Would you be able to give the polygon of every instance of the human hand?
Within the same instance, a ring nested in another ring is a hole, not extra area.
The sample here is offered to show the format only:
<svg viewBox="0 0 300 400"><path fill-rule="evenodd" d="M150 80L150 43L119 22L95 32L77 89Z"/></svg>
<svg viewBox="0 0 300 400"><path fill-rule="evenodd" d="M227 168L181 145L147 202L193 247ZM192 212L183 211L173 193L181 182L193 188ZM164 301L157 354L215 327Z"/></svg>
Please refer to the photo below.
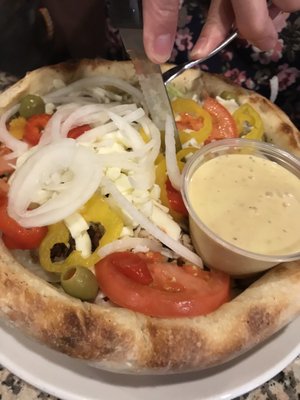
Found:
<svg viewBox="0 0 300 400"><path fill-rule="evenodd" d="M241 0L212 0L210 6L206 22L196 43L190 55L194 59L204 57L220 44L227 36L233 24L235 25L239 33L239 35L261 50L266 51L271 49L275 46L278 36L275 26L276 17L271 20L272 12L276 11L292 12L300 10L300 0L273 0L269 10L266 0L253 0L249 1Z"/></svg>
<svg viewBox="0 0 300 400"><path fill-rule="evenodd" d="M262 50L269 50L275 45L277 38L277 33L274 23L269 14L266 0L253 0L249 1L241 0L212 0L209 9L207 20L197 41L190 55L194 59L206 56L212 50L226 38L233 24L237 27L240 36L246 39L251 43ZM171 54L175 38L178 16L179 4L179 0L143 0L144 36L145 49L148 56L151 60L157 63L162 63L168 60ZM290 12L300 10L300 0L273 0L273 4L281 11Z"/></svg>

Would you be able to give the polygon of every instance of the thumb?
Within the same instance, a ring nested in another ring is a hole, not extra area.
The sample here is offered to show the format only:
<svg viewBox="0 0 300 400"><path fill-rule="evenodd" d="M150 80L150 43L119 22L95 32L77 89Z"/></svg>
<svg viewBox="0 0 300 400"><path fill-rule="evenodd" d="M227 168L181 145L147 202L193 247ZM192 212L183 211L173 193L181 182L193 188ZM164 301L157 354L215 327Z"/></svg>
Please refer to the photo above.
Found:
<svg viewBox="0 0 300 400"><path fill-rule="evenodd" d="M179 4L179 0L143 0L143 12L144 30L143 34L144 40L144 45L147 56L155 63L165 63L169 58L172 51L175 38L178 18Z"/></svg>

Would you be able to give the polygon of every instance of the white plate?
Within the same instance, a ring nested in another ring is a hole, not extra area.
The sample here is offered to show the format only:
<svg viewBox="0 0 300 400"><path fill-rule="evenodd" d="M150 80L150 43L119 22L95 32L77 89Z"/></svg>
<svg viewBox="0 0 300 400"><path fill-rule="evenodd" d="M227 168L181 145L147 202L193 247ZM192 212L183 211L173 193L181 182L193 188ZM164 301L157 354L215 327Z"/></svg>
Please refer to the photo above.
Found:
<svg viewBox="0 0 300 400"><path fill-rule="evenodd" d="M269 341L243 356L218 368L214 368L201 372L178 375L160 376L138 376L114 374L89 367L81 362L62 355L30 340L14 330L0 325L0 363L21 378L39 389L65 400L120 400L154 400L169 400L230 399L243 394L259 386L278 373L291 362L300 352L299 334L300 328L300 317Z"/></svg>

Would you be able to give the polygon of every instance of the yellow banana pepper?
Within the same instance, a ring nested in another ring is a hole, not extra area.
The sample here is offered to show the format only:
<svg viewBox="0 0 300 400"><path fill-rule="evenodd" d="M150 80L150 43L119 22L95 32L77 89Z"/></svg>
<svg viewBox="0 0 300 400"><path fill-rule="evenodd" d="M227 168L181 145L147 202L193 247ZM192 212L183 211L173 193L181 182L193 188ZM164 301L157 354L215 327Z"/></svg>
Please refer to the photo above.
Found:
<svg viewBox="0 0 300 400"><path fill-rule="evenodd" d="M178 121L179 129L179 134L180 140L182 144L193 138L200 144L204 142L209 136L212 130L212 119L211 115L198 104L198 103L191 99L182 98L178 98L172 102L172 106L175 116L180 115L184 125L184 120L191 125L191 131L186 132L187 128L183 129L184 130L180 129L180 120ZM200 122L201 127L197 130L197 124L198 126Z"/></svg>
<svg viewBox="0 0 300 400"><path fill-rule="evenodd" d="M61 272L65 267L72 266L92 267L100 258L97 253L101 247L115 240L119 237L123 227L122 219L115 213L103 198L99 194L95 194L83 207L80 212L87 222L100 223L104 229L104 234L99 241L99 245L88 258L83 258L80 251L74 250L62 261L54 262L51 258L51 250L55 244L62 244L69 247L70 234L64 222L59 222L48 227L48 232L41 244L39 250L39 256L42 267L48 271L53 272Z"/></svg>
<svg viewBox="0 0 300 400"><path fill-rule="evenodd" d="M23 138L25 131L25 127L27 123L27 121L25 118L21 117L17 117L17 118L12 119L9 123L8 129L11 135L20 140L21 139Z"/></svg>
<svg viewBox="0 0 300 400"><path fill-rule="evenodd" d="M141 136L141 137L145 143L147 143L151 140L150 139L142 127L141 129L140 127L139 132Z"/></svg>
<svg viewBox="0 0 300 400"><path fill-rule="evenodd" d="M233 116L236 122L239 134L241 137L249 139L262 140L264 132L264 128L262 120L260 116L253 107L249 103L245 103L236 110L233 114Z"/></svg>

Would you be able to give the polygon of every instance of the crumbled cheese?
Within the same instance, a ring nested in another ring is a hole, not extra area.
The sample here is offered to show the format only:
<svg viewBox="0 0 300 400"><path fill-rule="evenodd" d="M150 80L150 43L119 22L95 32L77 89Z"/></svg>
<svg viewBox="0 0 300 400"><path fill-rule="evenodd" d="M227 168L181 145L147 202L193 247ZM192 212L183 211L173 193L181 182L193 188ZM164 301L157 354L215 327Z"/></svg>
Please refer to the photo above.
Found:
<svg viewBox="0 0 300 400"><path fill-rule="evenodd" d="M202 146L202 145L200 146L196 139L192 137L192 138L185 142L182 146L182 148L193 147L194 147L198 148Z"/></svg>
<svg viewBox="0 0 300 400"><path fill-rule="evenodd" d="M130 236L128 237L134 237L134 232L132 228L127 226L124 226L122 229L120 236L120 238L126 237Z"/></svg>
<svg viewBox="0 0 300 400"><path fill-rule="evenodd" d="M233 99L227 100L224 99L219 96L216 96L216 100L222 105L232 114L240 107L238 103Z"/></svg>
<svg viewBox="0 0 300 400"><path fill-rule="evenodd" d="M64 220L66 225L68 228L72 237L75 239L78 236L83 232L88 230L89 226L85 219L78 213L73 213Z"/></svg>
<svg viewBox="0 0 300 400"><path fill-rule="evenodd" d="M86 233L88 232L84 232L78 236L74 239L75 241L75 247L80 253L81 251L81 256L84 258L88 258L91 254L92 250L91 245L91 241L89 235Z"/></svg>
<svg viewBox="0 0 300 400"><path fill-rule="evenodd" d="M45 113L51 115L53 114L56 108L54 104L52 103L46 103L45 106Z"/></svg>
<svg viewBox="0 0 300 400"><path fill-rule="evenodd" d="M142 204L137 207L145 216L150 217L153 215L153 203L152 201L148 201Z"/></svg>
<svg viewBox="0 0 300 400"><path fill-rule="evenodd" d="M181 230L179 226L172 218L169 214L167 214L161 210L162 209L156 206L153 206L153 211L150 217L151 220L162 230L172 238L175 240L179 240L181 232Z"/></svg>
<svg viewBox="0 0 300 400"><path fill-rule="evenodd" d="M118 179L120 177L121 173L121 168L115 167L109 167L111 168L107 168L106 172L106 176L110 179L114 181Z"/></svg>
<svg viewBox="0 0 300 400"><path fill-rule="evenodd" d="M109 154L113 152L123 152L125 147L120 144L115 142L110 146L104 146L105 142L103 141L98 144L94 144L96 150L98 154Z"/></svg>
<svg viewBox="0 0 300 400"><path fill-rule="evenodd" d="M120 175L114 182L117 187L121 193L127 192L132 190L132 185L131 185L128 177L125 173L121 173Z"/></svg>
<svg viewBox="0 0 300 400"><path fill-rule="evenodd" d="M89 226L85 219L78 213L74 213L64 219L64 221L71 235L75 242L75 247L77 251L81 252L82 257L86 258L91 255L91 241L87 231L89 228Z"/></svg>
<svg viewBox="0 0 300 400"><path fill-rule="evenodd" d="M159 200L160 198L161 190L159 185L155 184L154 184L150 191L150 197L154 200Z"/></svg>
<svg viewBox="0 0 300 400"><path fill-rule="evenodd" d="M149 192L145 190L138 189L134 189L132 193L133 198L133 202L136 204L142 204L148 201L149 201L150 195L149 197Z"/></svg>

